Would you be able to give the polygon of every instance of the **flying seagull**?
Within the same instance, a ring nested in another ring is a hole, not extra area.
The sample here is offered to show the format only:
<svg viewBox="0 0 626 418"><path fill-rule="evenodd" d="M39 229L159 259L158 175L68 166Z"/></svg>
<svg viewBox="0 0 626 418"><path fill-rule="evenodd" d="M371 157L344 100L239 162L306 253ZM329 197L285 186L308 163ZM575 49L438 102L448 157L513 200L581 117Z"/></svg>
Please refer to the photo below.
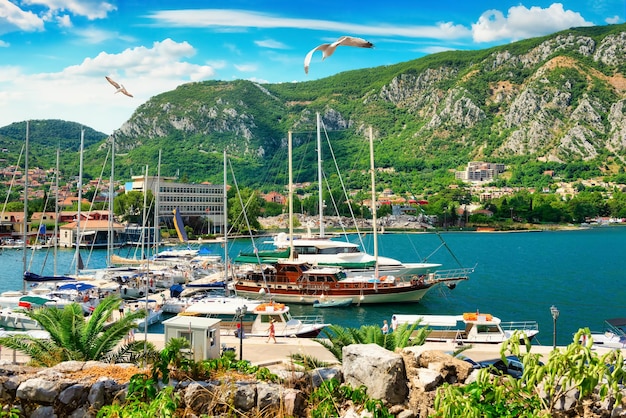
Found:
<svg viewBox="0 0 626 418"><path fill-rule="evenodd" d="M125 88L123 85L119 84L107 76L105 76L106 80L112 85L116 88L115 94L120 92L127 96L132 97L133 97Z"/></svg>
<svg viewBox="0 0 626 418"><path fill-rule="evenodd" d="M336 41L332 43L328 44L323 44L318 46L309 52L306 56L304 60L304 70L307 75L308 73L309 65L314 52L319 50L322 51L322 60L326 59L326 58L331 56L334 52L337 46L349 46L365 48L371 48L375 45L361 38L348 36L342 36Z"/></svg>

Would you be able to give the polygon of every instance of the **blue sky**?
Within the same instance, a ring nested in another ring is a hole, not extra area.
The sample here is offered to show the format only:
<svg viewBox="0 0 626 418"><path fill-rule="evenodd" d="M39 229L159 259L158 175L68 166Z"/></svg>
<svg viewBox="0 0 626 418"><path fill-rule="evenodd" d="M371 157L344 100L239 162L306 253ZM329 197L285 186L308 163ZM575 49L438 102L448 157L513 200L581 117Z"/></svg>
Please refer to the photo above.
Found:
<svg viewBox="0 0 626 418"><path fill-rule="evenodd" d="M223 0L0 0L0 126L28 119L62 119L77 122L109 134L130 118L134 110L153 96L188 82L216 79L223 80L246 79L263 83L299 82L321 78L344 71L399 63L444 50L480 49L555 32L570 27L623 23L626 16L626 2L622 0L509 1L505 0L460 1L378 0L345 1ZM339 47L333 56L322 62L320 51L314 55L308 75L304 73L303 60L308 51L323 43L331 42L344 35L358 36L374 43L374 49ZM107 75L123 84L134 98L118 95L103 77Z"/></svg>

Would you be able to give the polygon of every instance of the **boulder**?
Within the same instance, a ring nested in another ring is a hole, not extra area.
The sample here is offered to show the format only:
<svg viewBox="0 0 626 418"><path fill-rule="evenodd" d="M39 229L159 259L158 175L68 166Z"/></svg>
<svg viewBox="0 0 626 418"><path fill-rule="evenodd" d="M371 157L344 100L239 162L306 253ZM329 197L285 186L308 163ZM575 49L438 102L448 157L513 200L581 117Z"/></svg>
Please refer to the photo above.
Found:
<svg viewBox="0 0 626 418"><path fill-rule="evenodd" d="M59 387L56 382L51 381L40 378L33 378L27 380L20 384L17 390L16 395L17 398L40 404L52 404L59 394Z"/></svg>
<svg viewBox="0 0 626 418"><path fill-rule="evenodd" d="M392 404L399 404L405 402L409 393L404 363L402 356L385 349L375 344L354 344L343 347L342 351L344 382L355 388L365 385L368 396L374 399L383 399Z"/></svg>

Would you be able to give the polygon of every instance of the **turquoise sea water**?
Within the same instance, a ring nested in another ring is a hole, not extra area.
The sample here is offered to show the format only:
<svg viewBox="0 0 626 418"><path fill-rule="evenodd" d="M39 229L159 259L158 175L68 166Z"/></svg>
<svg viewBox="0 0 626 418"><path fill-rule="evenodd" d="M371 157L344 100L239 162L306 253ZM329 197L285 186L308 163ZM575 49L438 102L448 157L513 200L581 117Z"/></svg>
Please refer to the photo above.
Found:
<svg viewBox="0 0 626 418"><path fill-rule="evenodd" d="M382 324L383 319L389 320L393 313L454 314L479 310L499 317L504 321L536 320L540 326L539 343L546 345L552 344L553 324L549 306L554 305L561 311L556 327L558 344L569 344L574 332L581 327L588 327L595 331L601 329L605 318L626 317L626 227L600 227L570 231L558 231L503 233L466 233L420 234L379 234L379 253L408 262L421 260L426 257L429 261L442 263L447 268L464 267L477 267L469 280L461 283L452 291L441 285L432 289L419 304L365 306L322 310L292 305L293 314L321 314L328 323L357 327L363 324ZM22 289L23 254L21 250L5 250L0 253L0 291ZM34 253L31 271L48 274L52 273L52 256L40 250ZM74 250L59 250L57 273L70 273ZM106 251L97 251L90 258L86 252L81 255L91 268L104 267ZM243 249L251 250L250 240L240 240L228 244L231 258ZM220 244L202 244L220 255L224 251ZM373 253L371 235L365 238L367 250ZM30 251L26 260L30 263L31 255ZM40 270L45 258L45 269Z"/></svg>

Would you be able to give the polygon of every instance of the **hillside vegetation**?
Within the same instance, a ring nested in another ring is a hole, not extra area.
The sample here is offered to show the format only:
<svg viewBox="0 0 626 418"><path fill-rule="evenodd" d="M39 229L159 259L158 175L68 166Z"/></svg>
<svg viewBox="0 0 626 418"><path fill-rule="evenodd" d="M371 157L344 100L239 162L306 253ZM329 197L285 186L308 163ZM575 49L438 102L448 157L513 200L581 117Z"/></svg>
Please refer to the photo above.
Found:
<svg viewBox="0 0 626 418"><path fill-rule="evenodd" d="M117 146L116 171L121 179L140 172L147 165L156 172L158 150L162 150L161 175L177 175L190 181L222 182L222 150L227 149L239 184L262 189L281 189L287 182L286 148L288 131L293 131L296 181L316 180L316 112L320 112L338 164L349 188L368 188L367 133L370 125L374 130L376 166L386 170L379 178L380 187L391 187L397 193L413 190L423 193L454 181L453 171L476 159L506 163L513 174L507 181L520 184L536 180L544 170L551 169L562 178L621 174L626 153L626 24L598 27L574 28L551 35L478 51L448 51L393 65L346 72L323 79L300 83L260 84L248 81L209 81L185 84L154 97L136 109L131 118L112 134ZM95 177L108 150L105 141L88 147L86 169ZM1 129L0 136L23 139L23 131ZM330 153L324 144L325 169L330 171ZM77 167L68 160L65 169Z"/></svg>

